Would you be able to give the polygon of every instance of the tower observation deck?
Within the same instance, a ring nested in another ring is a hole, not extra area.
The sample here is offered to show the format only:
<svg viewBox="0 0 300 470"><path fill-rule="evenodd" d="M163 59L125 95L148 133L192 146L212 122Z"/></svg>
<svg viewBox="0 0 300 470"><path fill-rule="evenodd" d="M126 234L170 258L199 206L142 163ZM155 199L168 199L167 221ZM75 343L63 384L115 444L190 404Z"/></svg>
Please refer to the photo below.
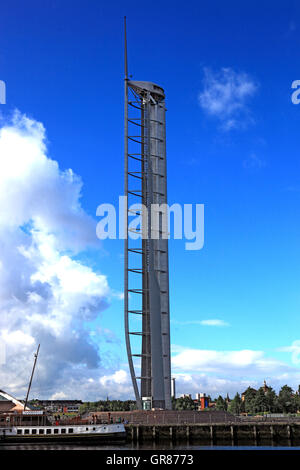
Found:
<svg viewBox="0 0 300 470"><path fill-rule="evenodd" d="M124 293L125 337L130 372L138 409L154 408L171 409L170 321L169 310L168 225L160 208L167 202L165 99L164 89L151 82L128 80L127 73L126 31L125 28L125 111L124 115L125 187L126 205L125 210Z"/></svg>

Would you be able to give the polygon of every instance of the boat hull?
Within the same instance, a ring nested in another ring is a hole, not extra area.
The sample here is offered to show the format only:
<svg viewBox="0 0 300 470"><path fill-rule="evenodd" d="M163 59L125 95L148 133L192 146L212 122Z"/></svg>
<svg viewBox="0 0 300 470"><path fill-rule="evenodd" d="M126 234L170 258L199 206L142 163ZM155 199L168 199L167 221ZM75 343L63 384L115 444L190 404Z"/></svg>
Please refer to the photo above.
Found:
<svg viewBox="0 0 300 470"><path fill-rule="evenodd" d="M80 434L66 435L46 435L38 436L40 435L16 436L0 436L0 445L15 444L24 444L28 443L33 444L55 443L66 444L90 444L96 445L102 443L108 444L126 442L126 433L121 432L119 433L113 433L84 435Z"/></svg>

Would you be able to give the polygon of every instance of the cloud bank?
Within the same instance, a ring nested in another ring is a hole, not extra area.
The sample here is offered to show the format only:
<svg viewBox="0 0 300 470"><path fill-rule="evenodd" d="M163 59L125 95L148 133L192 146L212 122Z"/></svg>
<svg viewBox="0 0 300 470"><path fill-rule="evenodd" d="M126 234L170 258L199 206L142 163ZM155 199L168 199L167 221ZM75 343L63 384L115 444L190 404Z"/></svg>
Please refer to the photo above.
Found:
<svg viewBox="0 0 300 470"><path fill-rule="evenodd" d="M261 387L265 379L269 385L278 391L284 384L288 384L296 390L300 382L300 373L299 369L271 357L267 357L264 351L250 350L225 351L193 349L177 346L172 347L172 367L173 375L176 379L178 394L183 393L194 393L203 392L209 394L214 397L220 394L224 396L228 393L231 397L237 392L242 393L249 385L255 388ZM295 341L292 346L279 349L297 354L297 359L293 363L297 363L299 351L299 342Z"/></svg>
<svg viewBox="0 0 300 470"><path fill-rule="evenodd" d="M108 305L111 292L105 275L95 271L74 257L82 251L96 245L95 221L83 210L80 202L82 185L81 179L70 169L62 172L57 162L48 156L45 130L42 124L16 111L11 121L4 124L0 131L0 342L5 351L5 361L0 362L0 388L7 389L21 397L25 395L33 361L33 354L39 342L41 346L36 375L36 393L45 397L58 393L68 393L83 396L89 376L95 376L98 381L98 397L101 392L100 379L106 370L101 359L97 341L90 333L88 323L98 318L100 314Z"/></svg>
<svg viewBox="0 0 300 470"><path fill-rule="evenodd" d="M225 351L192 349L172 344L172 375L176 380L176 396L186 393L192 394L194 398L196 393L208 393L212 398L216 398L220 395L224 396L228 394L232 399L237 392L242 393L250 386L257 389L262 386L264 381L278 392L283 385L288 384L296 391L300 382L300 370L272 357L267 357L263 351L251 350L245 350ZM126 366L110 375L102 377L101 386L106 388L109 398L133 398L130 376ZM285 351L299 352L299 346L297 342L290 347L281 348Z"/></svg>

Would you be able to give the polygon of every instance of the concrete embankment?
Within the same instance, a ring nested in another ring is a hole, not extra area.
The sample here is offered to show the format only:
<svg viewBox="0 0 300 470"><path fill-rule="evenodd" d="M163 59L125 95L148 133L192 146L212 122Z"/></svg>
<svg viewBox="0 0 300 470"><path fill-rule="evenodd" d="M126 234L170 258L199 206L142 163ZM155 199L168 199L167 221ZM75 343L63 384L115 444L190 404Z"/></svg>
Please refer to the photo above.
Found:
<svg viewBox="0 0 300 470"><path fill-rule="evenodd" d="M254 423L217 424L199 424L171 425L159 424L155 425L135 424L126 424L127 441L140 443L149 441L156 442L182 442L197 443L209 445L226 442L236 445L245 442L250 442L254 445L258 445L262 442L284 442L288 445L295 445L295 442L300 443L300 423L280 423L276 422L260 423Z"/></svg>

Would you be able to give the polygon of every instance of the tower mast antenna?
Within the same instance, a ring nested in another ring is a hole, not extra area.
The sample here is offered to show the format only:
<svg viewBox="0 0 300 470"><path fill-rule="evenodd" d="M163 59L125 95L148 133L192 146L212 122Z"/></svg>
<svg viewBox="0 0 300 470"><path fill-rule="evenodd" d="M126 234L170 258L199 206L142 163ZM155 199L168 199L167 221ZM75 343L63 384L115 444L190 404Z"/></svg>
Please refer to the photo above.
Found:
<svg viewBox="0 0 300 470"><path fill-rule="evenodd" d="M127 39L126 22L126 16L124 16L124 64L125 76L125 80L128 80L128 68L127 51Z"/></svg>
<svg viewBox="0 0 300 470"><path fill-rule="evenodd" d="M124 230L124 326L128 363L138 409L172 409L171 396L171 376L169 284L168 245L168 228L161 213L156 219L155 236L152 237L152 206L165 207L167 203L166 142L165 95L163 88L153 82L132 80L128 75L126 17L124 17L124 154L125 158L124 167ZM138 237L130 236L133 230L129 225L129 215L138 213L130 207L140 207L144 207L137 212L142 212L141 231ZM131 330L130 325L131 315L140 315L140 326ZM138 366L140 373L135 373Z"/></svg>

